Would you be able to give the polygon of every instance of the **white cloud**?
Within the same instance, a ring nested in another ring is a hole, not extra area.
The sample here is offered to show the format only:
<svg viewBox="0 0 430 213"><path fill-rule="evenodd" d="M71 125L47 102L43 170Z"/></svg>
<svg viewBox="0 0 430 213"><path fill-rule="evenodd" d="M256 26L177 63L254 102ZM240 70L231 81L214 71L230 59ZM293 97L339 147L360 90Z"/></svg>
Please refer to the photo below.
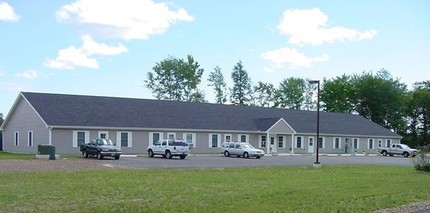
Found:
<svg viewBox="0 0 430 213"><path fill-rule="evenodd" d="M20 17L14 12L14 8L11 6L6 2L0 2L0 21L18 21Z"/></svg>
<svg viewBox="0 0 430 213"><path fill-rule="evenodd" d="M4 73L1 69L0 71L0 76L3 76L4 74Z"/></svg>
<svg viewBox="0 0 430 213"><path fill-rule="evenodd" d="M32 79L36 78L40 76L39 72L35 70L28 70L24 71L15 75L18 77L26 78L28 79Z"/></svg>
<svg viewBox="0 0 430 213"><path fill-rule="evenodd" d="M354 29L339 27L331 27L327 26L328 17L318 8L308 10L290 9L285 11L280 23L277 27L281 33L290 36L289 43L299 45L304 45L309 44L313 46L340 41L371 39L378 33L374 29L366 31L360 32Z"/></svg>
<svg viewBox="0 0 430 213"><path fill-rule="evenodd" d="M73 3L63 6L57 12L57 19L60 21L70 21L75 23L91 25L96 28L99 32L103 32L107 34L111 37L117 37L125 39L148 39L151 35L164 33L169 28L171 24L180 21L191 21L195 20L185 10L181 8L176 11L170 10L167 3L156 3L150 0L112 0L108 1L104 0L79 0Z"/></svg>
<svg viewBox="0 0 430 213"><path fill-rule="evenodd" d="M73 69L76 67L85 67L94 69L98 69L99 65L96 59L89 57L96 55L117 55L129 51L126 47L119 43L117 46L110 46L106 44L102 43L98 43L93 40L89 35L82 36L83 43L81 47L77 48L75 46L71 46L60 50L56 59L47 59L44 64L46 66L57 69Z"/></svg>
<svg viewBox="0 0 430 213"><path fill-rule="evenodd" d="M314 63L328 61L329 57L325 54L322 55L317 57L309 57L299 52L297 49L285 47L280 49L275 50L271 50L264 52L261 56L265 59L270 61L275 64L276 67L280 68L284 66L284 64L288 64L291 69L302 68L308 68L312 67Z"/></svg>

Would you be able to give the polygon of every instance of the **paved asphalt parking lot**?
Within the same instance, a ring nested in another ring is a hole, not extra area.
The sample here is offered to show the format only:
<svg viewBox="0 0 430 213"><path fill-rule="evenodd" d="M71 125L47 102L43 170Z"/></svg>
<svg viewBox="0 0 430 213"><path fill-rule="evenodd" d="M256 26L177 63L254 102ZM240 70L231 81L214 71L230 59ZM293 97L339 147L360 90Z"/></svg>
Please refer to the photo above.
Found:
<svg viewBox="0 0 430 213"><path fill-rule="evenodd" d="M147 158L149 157L121 157L120 160L105 160L105 163L113 165L119 165L128 167L143 168L212 168L235 167L248 167L271 166L313 166L315 160L315 156L266 156L259 159L251 158L247 159L234 157L214 156L198 156L192 155L183 160L182 160L177 157L170 159L165 159L161 157ZM404 166L413 166L412 159L410 158L399 157L367 156L320 156L319 159L321 166L328 165L381 165Z"/></svg>

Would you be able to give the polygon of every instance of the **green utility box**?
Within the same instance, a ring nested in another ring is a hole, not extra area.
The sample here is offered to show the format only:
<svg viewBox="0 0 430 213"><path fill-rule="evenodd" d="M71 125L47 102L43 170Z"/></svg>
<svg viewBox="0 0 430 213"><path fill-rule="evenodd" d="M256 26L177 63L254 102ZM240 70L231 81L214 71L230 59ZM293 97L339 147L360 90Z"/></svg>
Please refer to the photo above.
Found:
<svg viewBox="0 0 430 213"><path fill-rule="evenodd" d="M55 146L47 144L41 144L43 145L38 145L38 154L41 155L49 155L49 159L51 160L55 160Z"/></svg>

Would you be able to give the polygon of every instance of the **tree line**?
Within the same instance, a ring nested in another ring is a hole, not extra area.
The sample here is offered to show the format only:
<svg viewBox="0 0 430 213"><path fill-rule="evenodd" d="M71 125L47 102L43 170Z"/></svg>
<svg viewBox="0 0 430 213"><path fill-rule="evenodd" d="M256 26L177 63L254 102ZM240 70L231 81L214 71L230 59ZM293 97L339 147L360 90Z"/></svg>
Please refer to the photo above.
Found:
<svg viewBox="0 0 430 213"><path fill-rule="evenodd" d="M430 80L415 83L412 90L408 90L407 86L398 79L393 78L388 70L382 69L375 73L368 71L360 74L344 75L329 79L324 79L321 83L320 99L321 111L358 114L403 136L403 142L412 146L419 146L430 145L429 129L430 123ZM208 86L212 87L215 95L215 103L223 104L227 103L252 106L284 108L302 110L316 110L316 85L309 83L309 79L291 77L281 80L279 85L260 81L253 84L240 59L232 69L231 76L233 85L228 88L221 68L217 66L209 73ZM170 57L158 62L147 75L144 86L150 89L155 97L160 100L167 100L197 102L208 102L203 91L198 89L204 70L192 56L188 55L185 59Z"/></svg>

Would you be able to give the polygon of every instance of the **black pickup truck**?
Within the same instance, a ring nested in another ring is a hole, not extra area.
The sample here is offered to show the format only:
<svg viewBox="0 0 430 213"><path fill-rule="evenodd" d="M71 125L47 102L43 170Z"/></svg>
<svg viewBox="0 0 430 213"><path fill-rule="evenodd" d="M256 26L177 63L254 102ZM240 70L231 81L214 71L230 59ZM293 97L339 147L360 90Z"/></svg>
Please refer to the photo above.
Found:
<svg viewBox="0 0 430 213"><path fill-rule="evenodd" d="M98 139L94 139L92 142L85 144L81 144L80 147L80 151L82 152L82 156L86 158L95 156L96 157L101 160L105 157L114 157L117 161L120 157L121 153L121 148L117 146L109 139L108 139L96 138Z"/></svg>

